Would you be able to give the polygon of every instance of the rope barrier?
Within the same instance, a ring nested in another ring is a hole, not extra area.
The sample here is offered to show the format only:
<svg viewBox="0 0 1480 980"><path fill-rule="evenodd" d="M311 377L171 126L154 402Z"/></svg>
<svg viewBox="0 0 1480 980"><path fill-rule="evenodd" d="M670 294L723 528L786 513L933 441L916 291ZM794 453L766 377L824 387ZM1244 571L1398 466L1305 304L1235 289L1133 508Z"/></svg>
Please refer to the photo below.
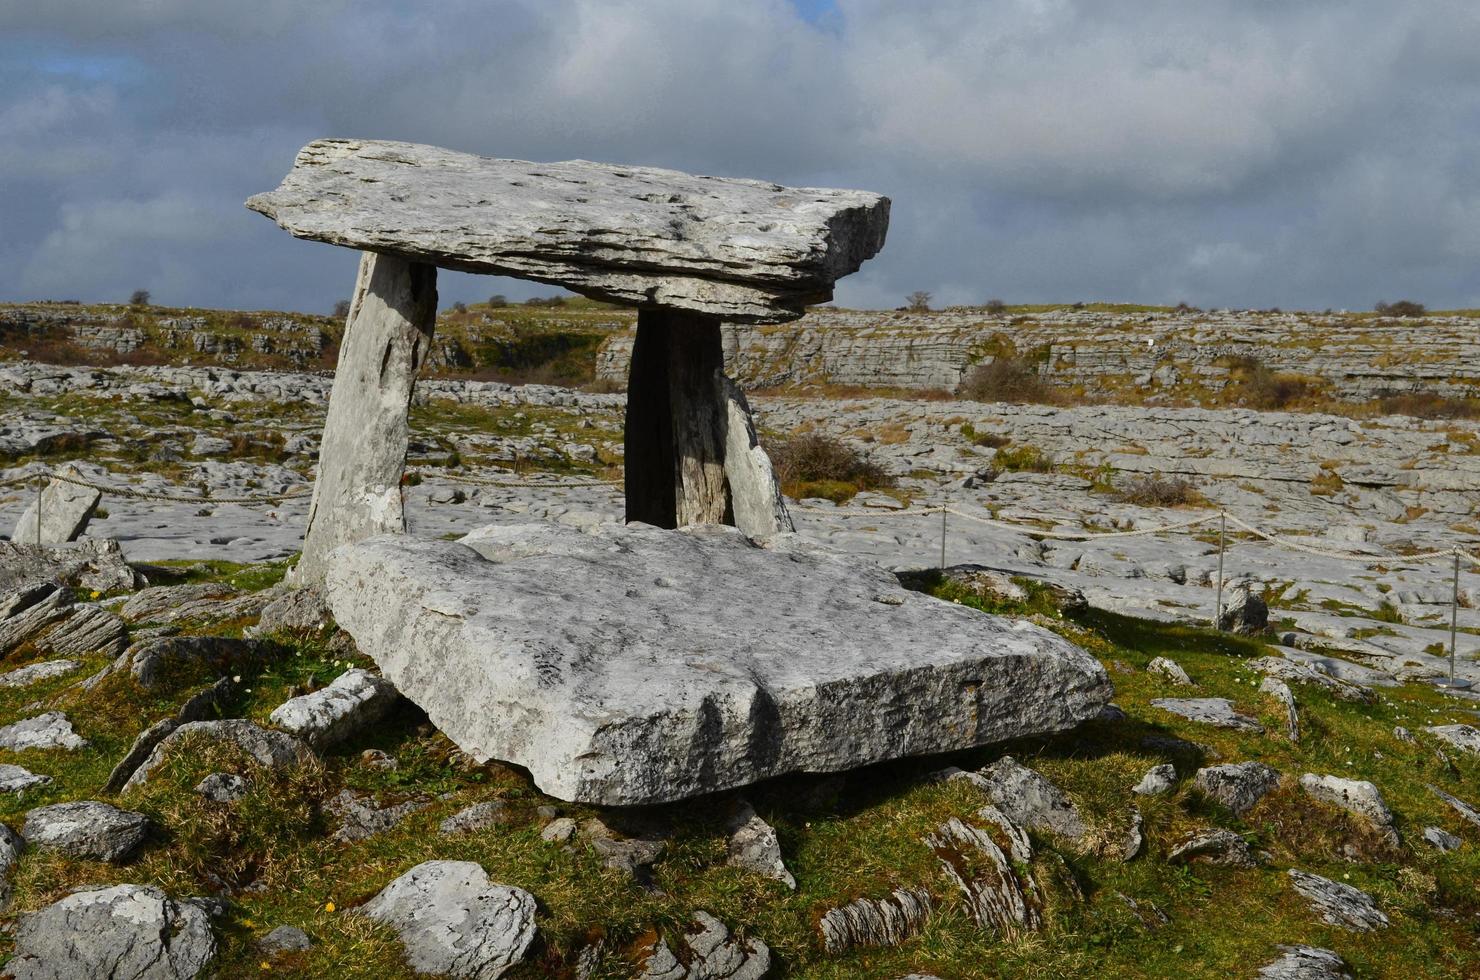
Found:
<svg viewBox="0 0 1480 980"><path fill-rule="evenodd" d="M423 477L433 477L475 485L508 488L539 488L556 489L602 487L615 488L618 483L610 480L560 481L506 480L490 480L442 471L432 471L421 467L411 472Z"/></svg>
<svg viewBox="0 0 1480 980"><path fill-rule="evenodd" d="M311 485L295 489L284 494L231 497L218 497L203 495L183 495L160 493L107 485L61 473L53 472L48 475L52 480L96 490L102 493L129 498L168 502L225 504L276 503L306 495L312 491Z"/></svg>

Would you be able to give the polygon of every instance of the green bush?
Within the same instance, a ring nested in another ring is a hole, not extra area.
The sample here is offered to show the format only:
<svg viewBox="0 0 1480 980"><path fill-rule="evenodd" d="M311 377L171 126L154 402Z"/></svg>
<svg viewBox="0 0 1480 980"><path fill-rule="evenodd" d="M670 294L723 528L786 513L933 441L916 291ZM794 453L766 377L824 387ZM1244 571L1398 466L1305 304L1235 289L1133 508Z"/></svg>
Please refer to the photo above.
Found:
<svg viewBox="0 0 1480 980"><path fill-rule="evenodd" d="M841 503L861 490L892 486L895 480L880 466L862 453L833 437L817 433L807 433L786 438L766 447L784 492L795 498L821 496Z"/></svg>
<svg viewBox="0 0 1480 980"><path fill-rule="evenodd" d="M1054 400L1051 388L1042 380L1033 363L1016 356L994 358L989 362L975 366L965 378L958 389L958 395L971 400L1013 403L1050 403Z"/></svg>

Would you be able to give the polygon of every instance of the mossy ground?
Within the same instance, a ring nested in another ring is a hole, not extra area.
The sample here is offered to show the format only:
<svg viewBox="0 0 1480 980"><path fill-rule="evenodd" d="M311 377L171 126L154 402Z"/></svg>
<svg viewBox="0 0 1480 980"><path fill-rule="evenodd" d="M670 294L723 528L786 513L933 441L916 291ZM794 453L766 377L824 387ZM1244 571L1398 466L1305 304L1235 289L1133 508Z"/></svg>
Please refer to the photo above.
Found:
<svg viewBox="0 0 1480 980"><path fill-rule="evenodd" d="M1282 718L1244 662L1269 651L1257 641L1092 612L1064 616L1042 589L1031 588L1028 602L1005 606L937 581L929 587L942 598L994 612L1032 617L1078 642L1106 663L1129 721L1089 723L1070 733L936 758L907 760L849 774L841 781L798 775L755 787L744 794L777 830L797 891L725 864L724 798L697 800L635 815L672 828L652 893L605 869L585 844L563 847L541 841L535 807L549 804L578 819L598 815L615 825L632 816L550 801L515 767L474 765L409 707L313 766L289 772L266 772L215 748L177 754L149 785L117 801L154 817L161 832L134 862L122 868L30 852L20 864L11 916L35 909L80 885L149 880L183 896L225 884L237 890L220 924L222 976L409 977L393 936L354 911L393 878L423 860L477 860L494 880L526 888L540 899L538 947L516 976L569 976L579 949L597 938L607 941L601 976L630 976L630 952L658 933L679 934L695 908L771 946L782 977L896 977L915 970L947 977L1248 977L1284 943L1307 943L1339 950L1361 977L1462 977L1480 975L1475 884L1480 862L1474 843L1443 856L1421 843L1421 829L1434 823L1471 840L1477 834L1424 787L1432 782L1466 799L1480 800L1480 763L1464 757L1447 769L1422 733L1423 725L1467 719L1463 706L1426 687L1387 690L1374 705L1348 704L1299 686L1304 738L1296 745L1281 737ZM951 815L970 820L982 801L973 787L926 778L944 765L978 768L1009 752L1070 792L1105 841L1118 840L1134 802L1146 818L1147 852L1129 863L1040 836L1033 871L1048 895L1047 927L1016 941L1001 941L973 926L922 839ZM65 710L92 747L76 753L0 753L0 758L56 777L51 787L0 799L0 818L19 827L26 809L62 800L99 798L109 769L141 728L169 713L210 678L177 678L175 688L146 695L122 677L81 693L72 677L0 693L0 719L25 717L36 700ZM1263 760L1294 778L1307 771L1370 779L1386 794L1408 849L1391 852L1346 814L1282 788L1240 820L1201 799L1186 782L1170 797L1142 800L1129 791L1148 767L1171 760L1184 778L1216 755L1224 761ZM882 896L898 885L928 887L939 904L924 933L895 948L824 954L814 925L823 910L859 896ZM321 685L361 658L333 634L280 636L284 654L263 671L246 677L230 713L262 721L289 694ZM1371 891L1392 919L1392 927L1374 934L1353 934L1322 924L1286 882L1292 865ZM1152 698L1187 694L1142 669L1154 655L1172 656L1193 676L1199 696L1223 696L1264 721L1271 734L1262 736L1198 726L1153 708ZM430 804L390 832L355 844L331 842L332 821L316 805L346 787ZM1211 824L1231 827L1271 857L1256 871L1170 866L1163 857L1182 833ZM516 817L509 825L456 838L438 835L437 823L472 802L505 799ZM207 804L191 788L206 774L225 768L247 774L254 789L236 805ZM319 943L306 952L264 958L254 941L283 923L302 927ZM212 565L192 567L189 576L256 587L276 580L282 567ZM1146 748L1146 736L1173 736L1201 744L1202 750ZM379 748L400 760L390 772L360 762L363 749ZM1395 739L1395 724L1419 732L1419 746ZM1343 843L1359 848L1360 861L1337 858ZM232 633L242 624L186 628Z"/></svg>

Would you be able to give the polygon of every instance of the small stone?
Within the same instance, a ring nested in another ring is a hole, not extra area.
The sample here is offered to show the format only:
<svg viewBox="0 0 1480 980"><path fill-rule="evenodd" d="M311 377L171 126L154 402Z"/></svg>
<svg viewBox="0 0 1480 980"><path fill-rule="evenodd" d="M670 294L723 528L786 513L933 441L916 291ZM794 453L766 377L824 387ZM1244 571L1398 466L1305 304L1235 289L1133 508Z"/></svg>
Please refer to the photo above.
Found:
<svg viewBox="0 0 1480 980"><path fill-rule="evenodd" d="M52 777L33 773L20 766L9 764L0 764L0 793L17 793L35 787L49 785L52 781Z"/></svg>
<svg viewBox="0 0 1480 980"><path fill-rule="evenodd" d="M1256 866L1256 861L1247 843L1241 836L1226 829L1217 828L1193 834L1174 847L1168 856L1168 863L1201 863L1240 868L1252 868Z"/></svg>
<svg viewBox="0 0 1480 980"><path fill-rule="evenodd" d="M967 910L978 927L994 931L1009 939L1041 928L1040 899L1031 879L1021 879L997 843L984 831L952 817L925 840L939 860L944 874L955 883L965 898Z"/></svg>
<svg viewBox="0 0 1480 980"><path fill-rule="evenodd" d="M1480 811L1470 804L1454 796L1435 786L1429 784L1428 788L1442 800L1451 806L1459 815L1472 824L1480 827Z"/></svg>
<svg viewBox="0 0 1480 980"><path fill-rule="evenodd" d="M1253 593L1247 586L1235 587L1228 605L1217 619L1217 629L1234 632L1243 635L1257 635L1265 631L1268 626L1268 606L1263 598Z"/></svg>
<svg viewBox="0 0 1480 980"><path fill-rule="evenodd" d="M697 929L687 931L678 941L678 952L670 948L665 938L659 938L644 962L640 963L636 980L762 980L769 975L771 963L769 947L757 938L742 940L732 934L725 925L701 909L693 914L693 922Z"/></svg>
<svg viewBox="0 0 1480 980"><path fill-rule="evenodd" d="M1175 787L1177 778L1175 766L1170 763L1165 763L1154 766L1148 770L1132 791L1140 795L1149 796L1163 795L1172 791Z"/></svg>
<svg viewBox="0 0 1480 980"><path fill-rule="evenodd" d="M1443 853L1457 849L1464 843L1462 838L1447 832L1436 826L1425 827L1422 838L1429 844Z"/></svg>
<svg viewBox="0 0 1480 980"><path fill-rule="evenodd" d="M22 835L29 844L38 848L54 850L71 857L120 863L126 860L145 842L150 830L150 821L143 814L122 810L96 800L55 804L31 810L27 813Z"/></svg>
<svg viewBox="0 0 1480 980"><path fill-rule="evenodd" d="M0 675L0 688L14 688L26 686L45 680L63 676L79 669L81 665L77 660L59 659L32 664Z"/></svg>
<svg viewBox="0 0 1480 980"><path fill-rule="evenodd" d="M1011 820L1029 829L1053 832L1072 841L1079 842L1086 838L1087 828L1076 805L1054 784L1035 771L1020 764L1010 756L1005 757L979 771L980 785L995 805Z"/></svg>
<svg viewBox="0 0 1480 980"><path fill-rule="evenodd" d="M279 953L303 951L312 948L314 943L311 937L301 929L293 926L285 925L274 929L264 936L258 943L259 948L270 955Z"/></svg>
<svg viewBox="0 0 1480 980"><path fill-rule="evenodd" d="M114 980L122 977L155 980L194 980L204 974L217 955L217 944L212 932L207 904L193 900L176 901L154 886L120 885L110 888L78 892L21 919L16 930L14 955L5 967L16 980Z"/></svg>
<svg viewBox="0 0 1480 980"><path fill-rule="evenodd" d="M208 800L218 803L231 803L243 796L250 790L250 785L246 779L235 774L218 772L208 775L196 785L195 791Z"/></svg>
<svg viewBox="0 0 1480 980"><path fill-rule="evenodd" d="M1300 742L1300 727L1298 711L1293 694L1285 682L1274 677L1265 677L1259 687L1260 692L1268 694L1280 702L1286 713L1286 733L1291 742Z"/></svg>
<svg viewBox="0 0 1480 980"><path fill-rule="evenodd" d="M1329 950L1303 945L1280 945L1281 956L1260 969L1257 976L1262 980L1353 980L1347 964L1339 955Z"/></svg>
<svg viewBox="0 0 1480 980"><path fill-rule="evenodd" d="M1396 726L1393 730L1393 734L1396 739L1407 744L1416 744L1417 740L1408 729L1402 726Z"/></svg>
<svg viewBox="0 0 1480 980"><path fill-rule="evenodd" d="M86 746L87 742L75 733L70 722L63 713L54 711L8 725L0 728L0 748L15 751L23 751L29 749L62 749L72 751Z"/></svg>
<svg viewBox="0 0 1480 980"><path fill-rule="evenodd" d="M1190 720L1219 727L1262 733L1264 728L1256 719L1239 713L1235 710L1232 702L1223 698L1207 698L1179 699L1163 698L1151 700L1152 705Z"/></svg>
<svg viewBox="0 0 1480 980"><path fill-rule="evenodd" d="M1129 862L1140 854L1144 845L1144 822L1141 812L1133 804L1129 809L1130 818L1127 830L1122 842L1121 860Z"/></svg>
<svg viewBox="0 0 1480 980"><path fill-rule="evenodd" d="M1314 798L1332 804L1358 816L1382 832L1392 845L1398 844L1397 833L1393 826L1393 815L1376 786L1368 781L1347 779L1332 775L1319 775L1307 773L1300 778L1301 789Z"/></svg>
<svg viewBox="0 0 1480 980"><path fill-rule="evenodd" d="M1463 724L1448 725L1427 727L1427 731L1456 748L1471 753L1480 754L1480 730L1472 726Z"/></svg>
<svg viewBox="0 0 1480 980"><path fill-rule="evenodd" d="M378 805L373 797L346 789L324 804L323 810L340 818L340 824L331 838L342 843L363 840L392 829L409 816L429 805L429 801L416 799L384 806Z"/></svg>
<svg viewBox="0 0 1480 980"><path fill-rule="evenodd" d="M774 828L759 817L750 805L742 801L736 807L729 822L728 866L745 868L782 883L789 890L796 890L796 881L784 864L778 839Z"/></svg>
<svg viewBox="0 0 1480 980"><path fill-rule="evenodd" d="M307 741L313 747L321 750L355 735L383 717L395 706L400 696L392 684L364 669L352 668L318 691L291 699L274 710L269 717L270 722L280 728Z"/></svg>
<svg viewBox="0 0 1480 980"><path fill-rule="evenodd" d="M9 909L13 893L12 875L25 847L25 843L21 836L6 824L0 823L0 914Z"/></svg>
<svg viewBox="0 0 1480 980"><path fill-rule="evenodd" d="M397 769L399 764L396 758L379 749L366 749L360 753L360 764L384 771L393 771Z"/></svg>
<svg viewBox="0 0 1480 980"><path fill-rule="evenodd" d="M923 888L909 890L898 887L889 896L880 899L864 898L825 911L817 922L827 953L836 954L855 946L896 946L922 931L934 905L930 892Z"/></svg>
<svg viewBox="0 0 1480 980"><path fill-rule="evenodd" d="M1354 887L1295 869L1289 869L1287 873L1295 890L1308 899L1324 921L1330 924L1355 931L1369 931L1389 924L1389 919L1378 907L1370 895Z"/></svg>
<svg viewBox="0 0 1480 980"><path fill-rule="evenodd" d="M512 818L504 801L500 800L493 800L473 804L444 819L439 826L439 833L443 835L451 835L477 832L508 823Z"/></svg>
<svg viewBox="0 0 1480 980"><path fill-rule="evenodd" d="M569 817L559 817L550 821L542 830L540 834L542 840L552 843L562 844L567 842L576 834L577 824L575 820Z"/></svg>
<svg viewBox="0 0 1480 980"><path fill-rule="evenodd" d="M1221 804L1238 816L1242 816L1255 806L1264 796L1278 785L1281 773L1266 764L1255 762L1246 762L1238 764L1226 764L1199 769L1194 778L1195 785L1209 798Z"/></svg>
<svg viewBox="0 0 1480 980"><path fill-rule="evenodd" d="M431 861L419 864L394 880L361 909L370 919L393 927L404 946L406 962L418 972L481 980L495 980L523 960L536 935L536 903L534 897L522 889L492 883L478 863L462 861Z"/></svg>
<svg viewBox="0 0 1480 980"><path fill-rule="evenodd" d="M1175 662L1167 658L1158 656L1152 659L1147 666L1148 673L1162 677L1179 686L1194 686L1192 681L1183 668Z"/></svg>

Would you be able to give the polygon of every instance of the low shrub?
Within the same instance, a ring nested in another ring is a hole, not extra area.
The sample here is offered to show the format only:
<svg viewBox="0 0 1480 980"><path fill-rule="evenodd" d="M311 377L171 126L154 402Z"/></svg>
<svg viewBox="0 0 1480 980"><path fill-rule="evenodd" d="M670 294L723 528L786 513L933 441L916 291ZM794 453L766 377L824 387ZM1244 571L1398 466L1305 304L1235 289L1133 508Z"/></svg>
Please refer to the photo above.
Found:
<svg viewBox="0 0 1480 980"><path fill-rule="evenodd" d="M1135 474L1115 482L1114 497L1119 502L1149 507L1170 507L1194 505L1205 503L1205 499L1190 481L1180 477L1168 477L1158 474Z"/></svg>
<svg viewBox="0 0 1480 980"><path fill-rule="evenodd" d="M1409 300L1400 300L1390 303L1380 301L1374 305L1375 312L1384 316L1401 317L1422 317L1426 315L1426 308L1424 304Z"/></svg>
<svg viewBox="0 0 1480 980"><path fill-rule="evenodd" d="M1053 457L1033 445L999 448L992 460L993 467L999 471L1014 472L1020 471L1045 473L1053 471L1055 463Z"/></svg>
<svg viewBox="0 0 1480 980"><path fill-rule="evenodd" d="M1032 363L1015 357L998 357L989 362L974 366L958 388L959 396L976 401L991 401L1009 403L1051 403L1054 399L1052 390L1042 379Z"/></svg>
<svg viewBox="0 0 1480 980"><path fill-rule="evenodd" d="M1243 407L1264 410L1281 410L1310 399L1317 394L1316 387L1310 380L1301 376L1272 370L1257 357L1235 357L1225 362L1232 372L1234 381L1229 393L1234 404Z"/></svg>
<svg viewBox="0 0 1480 980"><path fill-rule="evenodd" d="M766 448L784 492L794 498L823 497L841 502L863 490L893 486L894 480L883 468L862 453L836 438L818 433L804 433L769 444Z"/></svg>
<svg viewBox="0 0 1480 980"><path fill-rule="evenodd" d="M1000 448L1007 445L1011 442L1010 437L990 432L978 432L970 422L961 425L960 429L961 435L974 445L991 448Z"/></svg>
<svg viewBox="0 0 1480 980"><path fill-rule="evenodd" d="M1388 392L1379 393L1376 405L1383 414L1402 415L1425 419L1465 419L1480 418L1480 399L1446 396L1430 391Z"/></svg>

